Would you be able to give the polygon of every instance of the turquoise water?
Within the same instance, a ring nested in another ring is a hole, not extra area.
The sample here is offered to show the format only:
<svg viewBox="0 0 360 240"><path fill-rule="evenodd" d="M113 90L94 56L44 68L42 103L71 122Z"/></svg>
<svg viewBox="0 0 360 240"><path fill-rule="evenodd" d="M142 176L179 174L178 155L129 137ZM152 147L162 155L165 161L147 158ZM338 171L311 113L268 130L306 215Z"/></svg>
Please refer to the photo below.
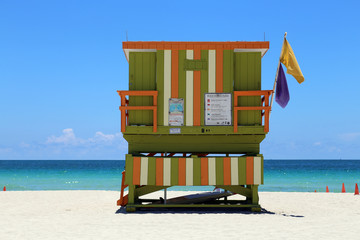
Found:
<svg viewBox="0 0 360 240"><path fill-rule="evenodd" d="M72 161L66 160L62 161L56 160L41 161L27 160L22 161L14 160L0 160L0 187L6 186L8 191L39 190L120 190L121 182L121 173L124 169L125 161L121 160L117 161L108 161L98 160L84 161L86 160ZM344 182L347 192L354 192L355 183L360 183L360 160L264 160L264 178L265 184L259 187L259 191L310 192L316 190L323 193L328 185L331 192L340 192ZM211 190L213 187L194 187L178 186L170 189L174 190Z"/></svg>

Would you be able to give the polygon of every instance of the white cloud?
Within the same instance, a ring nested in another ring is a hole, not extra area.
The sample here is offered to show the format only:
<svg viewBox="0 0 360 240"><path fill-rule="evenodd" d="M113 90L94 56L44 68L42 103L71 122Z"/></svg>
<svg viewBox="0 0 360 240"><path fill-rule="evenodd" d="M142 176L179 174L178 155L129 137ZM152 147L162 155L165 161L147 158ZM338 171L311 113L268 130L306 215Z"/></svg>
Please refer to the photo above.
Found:
<svg viewBox="0 0 360 240"><path fill-rule="evenodd" d="M58 137L52 136L48 137L47 141L46 142L47 144L56 143L61 143L66 145L70 144L71 145L75 145L80 142L82 142L82 139L76 138L73 129L69 128L62 130L63 134Z"/></svg>

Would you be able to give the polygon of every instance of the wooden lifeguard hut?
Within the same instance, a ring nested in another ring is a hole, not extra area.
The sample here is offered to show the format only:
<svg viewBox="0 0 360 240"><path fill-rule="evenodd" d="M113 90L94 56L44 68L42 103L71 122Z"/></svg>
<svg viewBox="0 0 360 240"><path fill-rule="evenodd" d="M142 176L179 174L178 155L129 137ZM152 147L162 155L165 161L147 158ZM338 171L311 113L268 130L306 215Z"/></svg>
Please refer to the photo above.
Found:
<svg viewBox="0 0 360 240"><path fill-rule="evenodd" d="M269 130L269 100L272 90L261 90L261 60L269 48L269 42L123 42L123 49L129 64L129 91L117 91L121 99L121 131L128 144L128 150L122 184L121 193L118 205L125 206L127 211L134 211L138 208L151 207L241 207L250 208L254 211L260 211L258 192L258 186L263 183L263 157L260 153L260 144ZM150 199L141 199L143 195L174 186L213 186L225 190L225 192L198 196L199 201L186 201ZM239 194L247 197L244 201L227 200L228 194ZM128 195L124 196L124 190L128 185Z"/></svg>

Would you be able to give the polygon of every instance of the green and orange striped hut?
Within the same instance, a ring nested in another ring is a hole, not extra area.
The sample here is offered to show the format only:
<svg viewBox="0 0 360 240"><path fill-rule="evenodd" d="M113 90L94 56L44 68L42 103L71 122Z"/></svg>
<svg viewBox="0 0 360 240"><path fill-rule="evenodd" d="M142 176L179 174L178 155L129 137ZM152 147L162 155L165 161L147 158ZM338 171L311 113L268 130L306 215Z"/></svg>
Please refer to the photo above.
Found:
<svg viewBox="0 0 360 240"><path fill-rule="evenodd" d="M263 157L260 153L260 144L269 130L269 96L273 94L271 90L261 90L261 60L269 48L269 42L123 42L123 49L129 64L129 91L118 91L121 98L121 130L129 146L127 155L121 195L118 204L126 207L129 212L139 207L185 207L189 206L212 207L216 206L237 207L248 207L259 210L257 186L263 183ZM214 199L207 203L171 204L157 203L151 199L147 205L145 200L140 197L148 193L178 185L195 186L214 186L236 194L242 194L248 199L244 202L230 201ZM122 196L125 186L129 187L128 196Z"/></svg>

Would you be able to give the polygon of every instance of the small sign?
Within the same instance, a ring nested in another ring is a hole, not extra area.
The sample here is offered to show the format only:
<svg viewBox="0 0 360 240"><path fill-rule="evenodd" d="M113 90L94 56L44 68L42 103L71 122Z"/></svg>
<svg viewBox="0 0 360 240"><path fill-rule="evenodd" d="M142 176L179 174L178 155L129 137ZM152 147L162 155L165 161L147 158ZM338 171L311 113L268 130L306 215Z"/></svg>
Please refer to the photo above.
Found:
<svg viewBox="0 0 360 240"><path fill-rule="evenodd" d="M232 125L232 97L231 93L206 93L205 96L205 125L210 126L227 126Z"/></svg>
<svg viewBox="0 0 360 240"><path fill-rule="evenodd" d="M181 134L181 129L179 128L170 128L170 134Z"/></svg>
<svg viewBox="0 0 360 240"><path fill-rule="evenodd" d="M169 101L169 112L168 125L171 126L183 126L184 120L184 99L180 98L170 98Z"/></svg>

